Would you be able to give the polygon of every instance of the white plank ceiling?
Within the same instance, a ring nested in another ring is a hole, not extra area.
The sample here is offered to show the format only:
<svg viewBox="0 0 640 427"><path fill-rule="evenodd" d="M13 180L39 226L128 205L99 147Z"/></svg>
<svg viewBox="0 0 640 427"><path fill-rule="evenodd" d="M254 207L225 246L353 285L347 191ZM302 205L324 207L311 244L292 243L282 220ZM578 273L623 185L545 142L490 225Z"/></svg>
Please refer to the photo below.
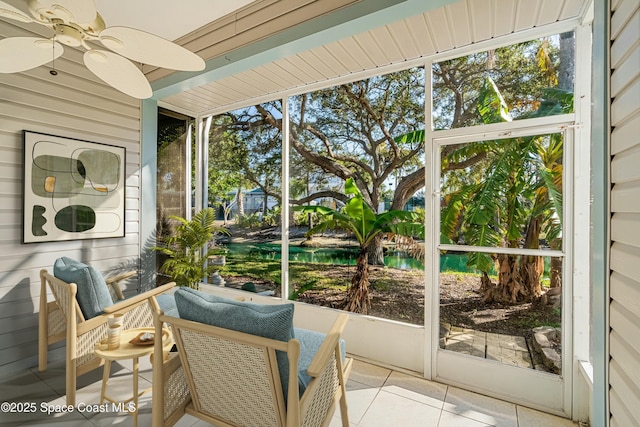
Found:
<svg viewBox="0 0 640 427"><path fill-rule="evenodd" d="M295 91L303 92L305 86L319 84L383 66L399 64L517 32L578 17L583 13L587 0L462 0L456 3L329 44L274 61L255 68L159 100L163 106L195 115L221 111L228 107L265 100L271 96L276 99L279 93Z"/></svg>

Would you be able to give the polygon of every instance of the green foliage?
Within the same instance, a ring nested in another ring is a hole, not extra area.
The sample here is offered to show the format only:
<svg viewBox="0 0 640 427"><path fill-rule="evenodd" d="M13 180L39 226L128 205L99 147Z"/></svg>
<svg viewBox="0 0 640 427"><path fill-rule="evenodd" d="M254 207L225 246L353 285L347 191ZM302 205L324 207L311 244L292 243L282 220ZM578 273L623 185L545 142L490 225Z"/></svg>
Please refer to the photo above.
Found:
<svg viewBox="0 0 640 427"><path fill-rule="evenodd" d="M418 215L413 212L394 210L388 211L377 215L364 200L361 193L350 177L345 183L345 194L352 196L340 212L324 206L305 206L293 207L294 210L305 213L318 213L321 217L320 223L305 233L309 236L331 229L339 229L346 230L352 233L363 251L368 249L378 235L382 233L393 233L398 235L424 237L424 224L417 222Z"/></svg>
<svg viewBox="0 0 640 427"><path fill-rule="evenodd" d="M266 225L272 227L278 226L280 224L281 212L281 207L279 206L275 206L275 207L268 211L266 215L264 215L263 220L264 225Z"/></svg>
<svg viewBox="0 0 640 427"><path fill-rule="evenodd" d="M301 226L309 226L309 216L311 216L311 220L313 224L319 223L321 215L315 213L301 212L294 209L293 216L293 225L298 227Z"/></svg>
<svg viewBox="0 0 640 427"><path fill-rule="evenodd" d="M251 214L239 215L236 218L236 224L240 227L246 229L251 229L260 228L262 224L259 213L256 212Z"/></svg>
<svg viewBox="0 0 640 427"><path fill-rule="evenodd" d="M509 109L505 101L492 78L490 76L486 76L482 87L479 93L478 103L476 107L484 124L503 122L509 122L513 120L509 112Z"/></svg>
<svg viewBox="0 0 640 427"><path fill-rule="evenodd" d="M297 290L291 290L289 297L289 300L297 300L301 294L307 291L315 288L318 281L319 280L312 280L310 281L305 283L301 285L300 286Z"/></svg>
<svg viewBox="0 0 640 427"><path fill-rule="evenodd" d="M505 104L512 119L521 119L539 108L539 100L545 97L546 88L558 86L557 71L561 60L558 46L551 43L549 37L539 39L502 47L433 64L434 79L433 84L434 115L433 120L436 129L458 128L486 123L484 118L480 115L478 105L482 104L483 92L486 88L487 78L491 79L499 89ZM492 108L499 116L501 112L499 108ZM566 61L573 58L561 58Z"/></svg>
<svg viewBox="0 0 640 427"><path fill-rule="evenodd" d="M562 144L562 134L550 134L506 139L468 144L451 153L450 157L457 161L464 160L465 156L486 150L486 160L467 170L467 173L479 175L477 182L466 183L446 193L441 214L441 242L452 243L463 240L465 244L488 247L514 247L524 240L528 225L533 218L539 218L545 238L550 242L561 237L562 225ZM496 85L488 78L478 104L478 111L485 123L492 123L506 120L505 104ZM541 117L546 115L571 112L573 95L558 89L548 89L543 92L549 97L541 101L539 109L530 113L527 117ZM489 271L494 263L486 253L472 253L467 264L481 271ZM445 174L443 181L448 180Z"/></svg>
<svg viewBox="0 0 640 427"><path fill-rule="evenodd" d="M154 247L153 249L169 256L162 266L161 271L169 275L180 286L185 286L197 289L199 283L219 267L207 264L208 257L217 253L216 247L210 247L216 234L230 234L226 229L215 225L215 211L211 207L200 211L190 220L176 216L169 216L170 219L179 222L173 233L163 242L163 246Z"/></svg>

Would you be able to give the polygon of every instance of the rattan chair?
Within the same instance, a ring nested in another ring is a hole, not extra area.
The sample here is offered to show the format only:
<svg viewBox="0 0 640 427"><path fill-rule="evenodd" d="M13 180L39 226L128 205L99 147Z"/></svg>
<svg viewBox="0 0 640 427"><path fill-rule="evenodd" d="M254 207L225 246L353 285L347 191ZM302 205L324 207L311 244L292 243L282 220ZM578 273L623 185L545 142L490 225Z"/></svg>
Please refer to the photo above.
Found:
<svg viewBox="0 0 640 427"><path fill-rule="evenodd" d="M342 359L340 345L341 335L348 318L345 314L339 315L312 360L307 370L311 380L300 397L297 374L289 375L287 399L285 403L276 357L276 351L286 352L289 364L289 373L296 373L301 349L297 338L286 342L270 339L164 315L158 311L154 317L156 333L160 333L163 324L167 323L171 325L178 352L164 354L163 363L153 362L153 397L152 418L154 427L172 426L186 413L218 426L240 426L307 427L326 426L330 423L336 404L340 406L342 426L349 427L345 386L352 364L351 358ZM161 343L156 342L155 355L162 351Z"/></svg>
<svg viewBox="0 0 640 427"><path fill-rule="evenodd" d="M44 268L40 273L41 283L39 321L39 368L41 372L46 370L49 345L66 339L66 401L68 405L75 405L77 377L103 365L104 361L93 353L96 343L107 337L108 317L123 314L123 328L153 327L153 311L157 304L154 298L175 286L173 282L132 297L125 299L118 283L136 273L127 273L114 277L105 279L113 299L116 303L104 309L104 313L86 320L76 298L77 287L76 283L68 283L50 274ZM55 300L48 302L47 285L50 289Z"/></svg>

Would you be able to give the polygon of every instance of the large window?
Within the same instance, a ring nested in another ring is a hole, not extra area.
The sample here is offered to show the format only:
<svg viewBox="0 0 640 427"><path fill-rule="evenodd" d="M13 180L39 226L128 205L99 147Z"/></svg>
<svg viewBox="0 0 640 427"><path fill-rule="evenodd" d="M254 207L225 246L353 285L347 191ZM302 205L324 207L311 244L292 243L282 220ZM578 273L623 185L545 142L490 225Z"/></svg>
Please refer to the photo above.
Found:
<svg viewBox="0 0 640 427"><path fill-rule="evenodd" d="M158 115L157 156L157 196L156 215L157 220L156 231L158 240L162 241L172 233L172 223L169 217L174 216L186 217L187 213L189 196L191 192L189 177L192 169L190 165L190 152L192 145L193 134L191 130L193 125L193 119L170 111L160 109ZM160 269L166 258L164 255L159 254L156 258L156 272ZM166 275L159 274L157 280L161 283L170 280Z"/></svg>
<svg viewBox="0 0 640 427"><path fill-rule="evenodd" d="M252 292L261 292L280 297L281 271L281 206L282 135L281 131L282 113L281 102L275 101L233 111L208 118L205 128L208 145L208 205L217 211L217 223L229 230L231 236L217 236L217 250L225 260L217 276L211 279L212 283L241 289Z"/></svg>
<svg viewBox="0 0 640 427"><path fill-rule="evenodd" d="M424 68L417 67L303 94L289 98L290 148L289 191L293 214L289 242L289 273L291 297L304 302L365 313L383 318L422 325L424 321L424 265L421 236L424 222L424 137L412 139L405 136L424 129ZM402 222L411 225L410 229L392 231L390 225Z"/></svg>
<svg viewBox="0 0 640 427"><path fill-rule="evenodd" d="M432 63L430 75L420 66L291 96L282 101L268 102L205 118L208 159L207 204L217 210L219 224L228 228L232 236L218 240L227 262L219 271L226 285L308 303L352 310L413 324L424 325L425 283L430 286L429 276L444 285L461 284L462 288L441 297L453 327L461 318L454 308L458 296L473 292L482 300L479 286L496 280L507 266L520 274L532 274L536 297L561 284L564 268L562 195L565 134L559 130L515 132L513 137L469 137L453 143L443 134L456 127L474 133L478 126L490 125L524 130L526 119L537 119L537 123L569 121L573 105L573 32ZM425 202L429 197L424 184L433 173L429 165L439 166L439 221L440 268L425 267ZM425 124L425 86L431 88L432 128ZM425 143L439 146L432 159L425 158ZM555 326L562 313L555 309L547 318ZM283 206L290 216L282 219Z"/></svg>

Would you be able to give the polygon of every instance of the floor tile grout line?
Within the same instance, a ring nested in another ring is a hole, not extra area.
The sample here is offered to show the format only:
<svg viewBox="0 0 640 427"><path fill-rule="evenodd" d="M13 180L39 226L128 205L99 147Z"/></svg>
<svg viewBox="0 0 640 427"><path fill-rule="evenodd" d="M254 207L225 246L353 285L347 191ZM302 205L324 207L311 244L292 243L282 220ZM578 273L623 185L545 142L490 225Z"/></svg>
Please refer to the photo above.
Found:
<svg viewBox="0 0 640 427"><path fill-rule="evenodd" d="M382 388L383 387L377 387L377 391L375 395L363 413L362 417L360 418L356 424L358 426L360 426L360 424L367 414L367 413L371 408L373 404L379 395Z"/></svg>
<svg viewBox="0 0 640 427"><path fill-rule="evenodd" d="M67 394L63 395L62 395L58 392L40 375L41 373L38 369L37 367L33 368L30 368L29 371L38 378L39 382L47 386L56 396L57 394L57 398L63 397Z"/></svg>
<svg viewBox="0 0 640 427"><path fill-rule="evenodd" d="M443 404L439 407L429 403L421 401L417 399L400 394L389 390L385 390L383 385L380 391L391 394L410 401L424 405L429 406L436 409L443 410L445 401L444 399L440 402ZM432 397L430 396L426 396L430 398ZM421 394L417 392L416 392L414 393ZM437 399L433 398L431 398L435 400ZM425 396L427 395L422 395Z"/></svg>

